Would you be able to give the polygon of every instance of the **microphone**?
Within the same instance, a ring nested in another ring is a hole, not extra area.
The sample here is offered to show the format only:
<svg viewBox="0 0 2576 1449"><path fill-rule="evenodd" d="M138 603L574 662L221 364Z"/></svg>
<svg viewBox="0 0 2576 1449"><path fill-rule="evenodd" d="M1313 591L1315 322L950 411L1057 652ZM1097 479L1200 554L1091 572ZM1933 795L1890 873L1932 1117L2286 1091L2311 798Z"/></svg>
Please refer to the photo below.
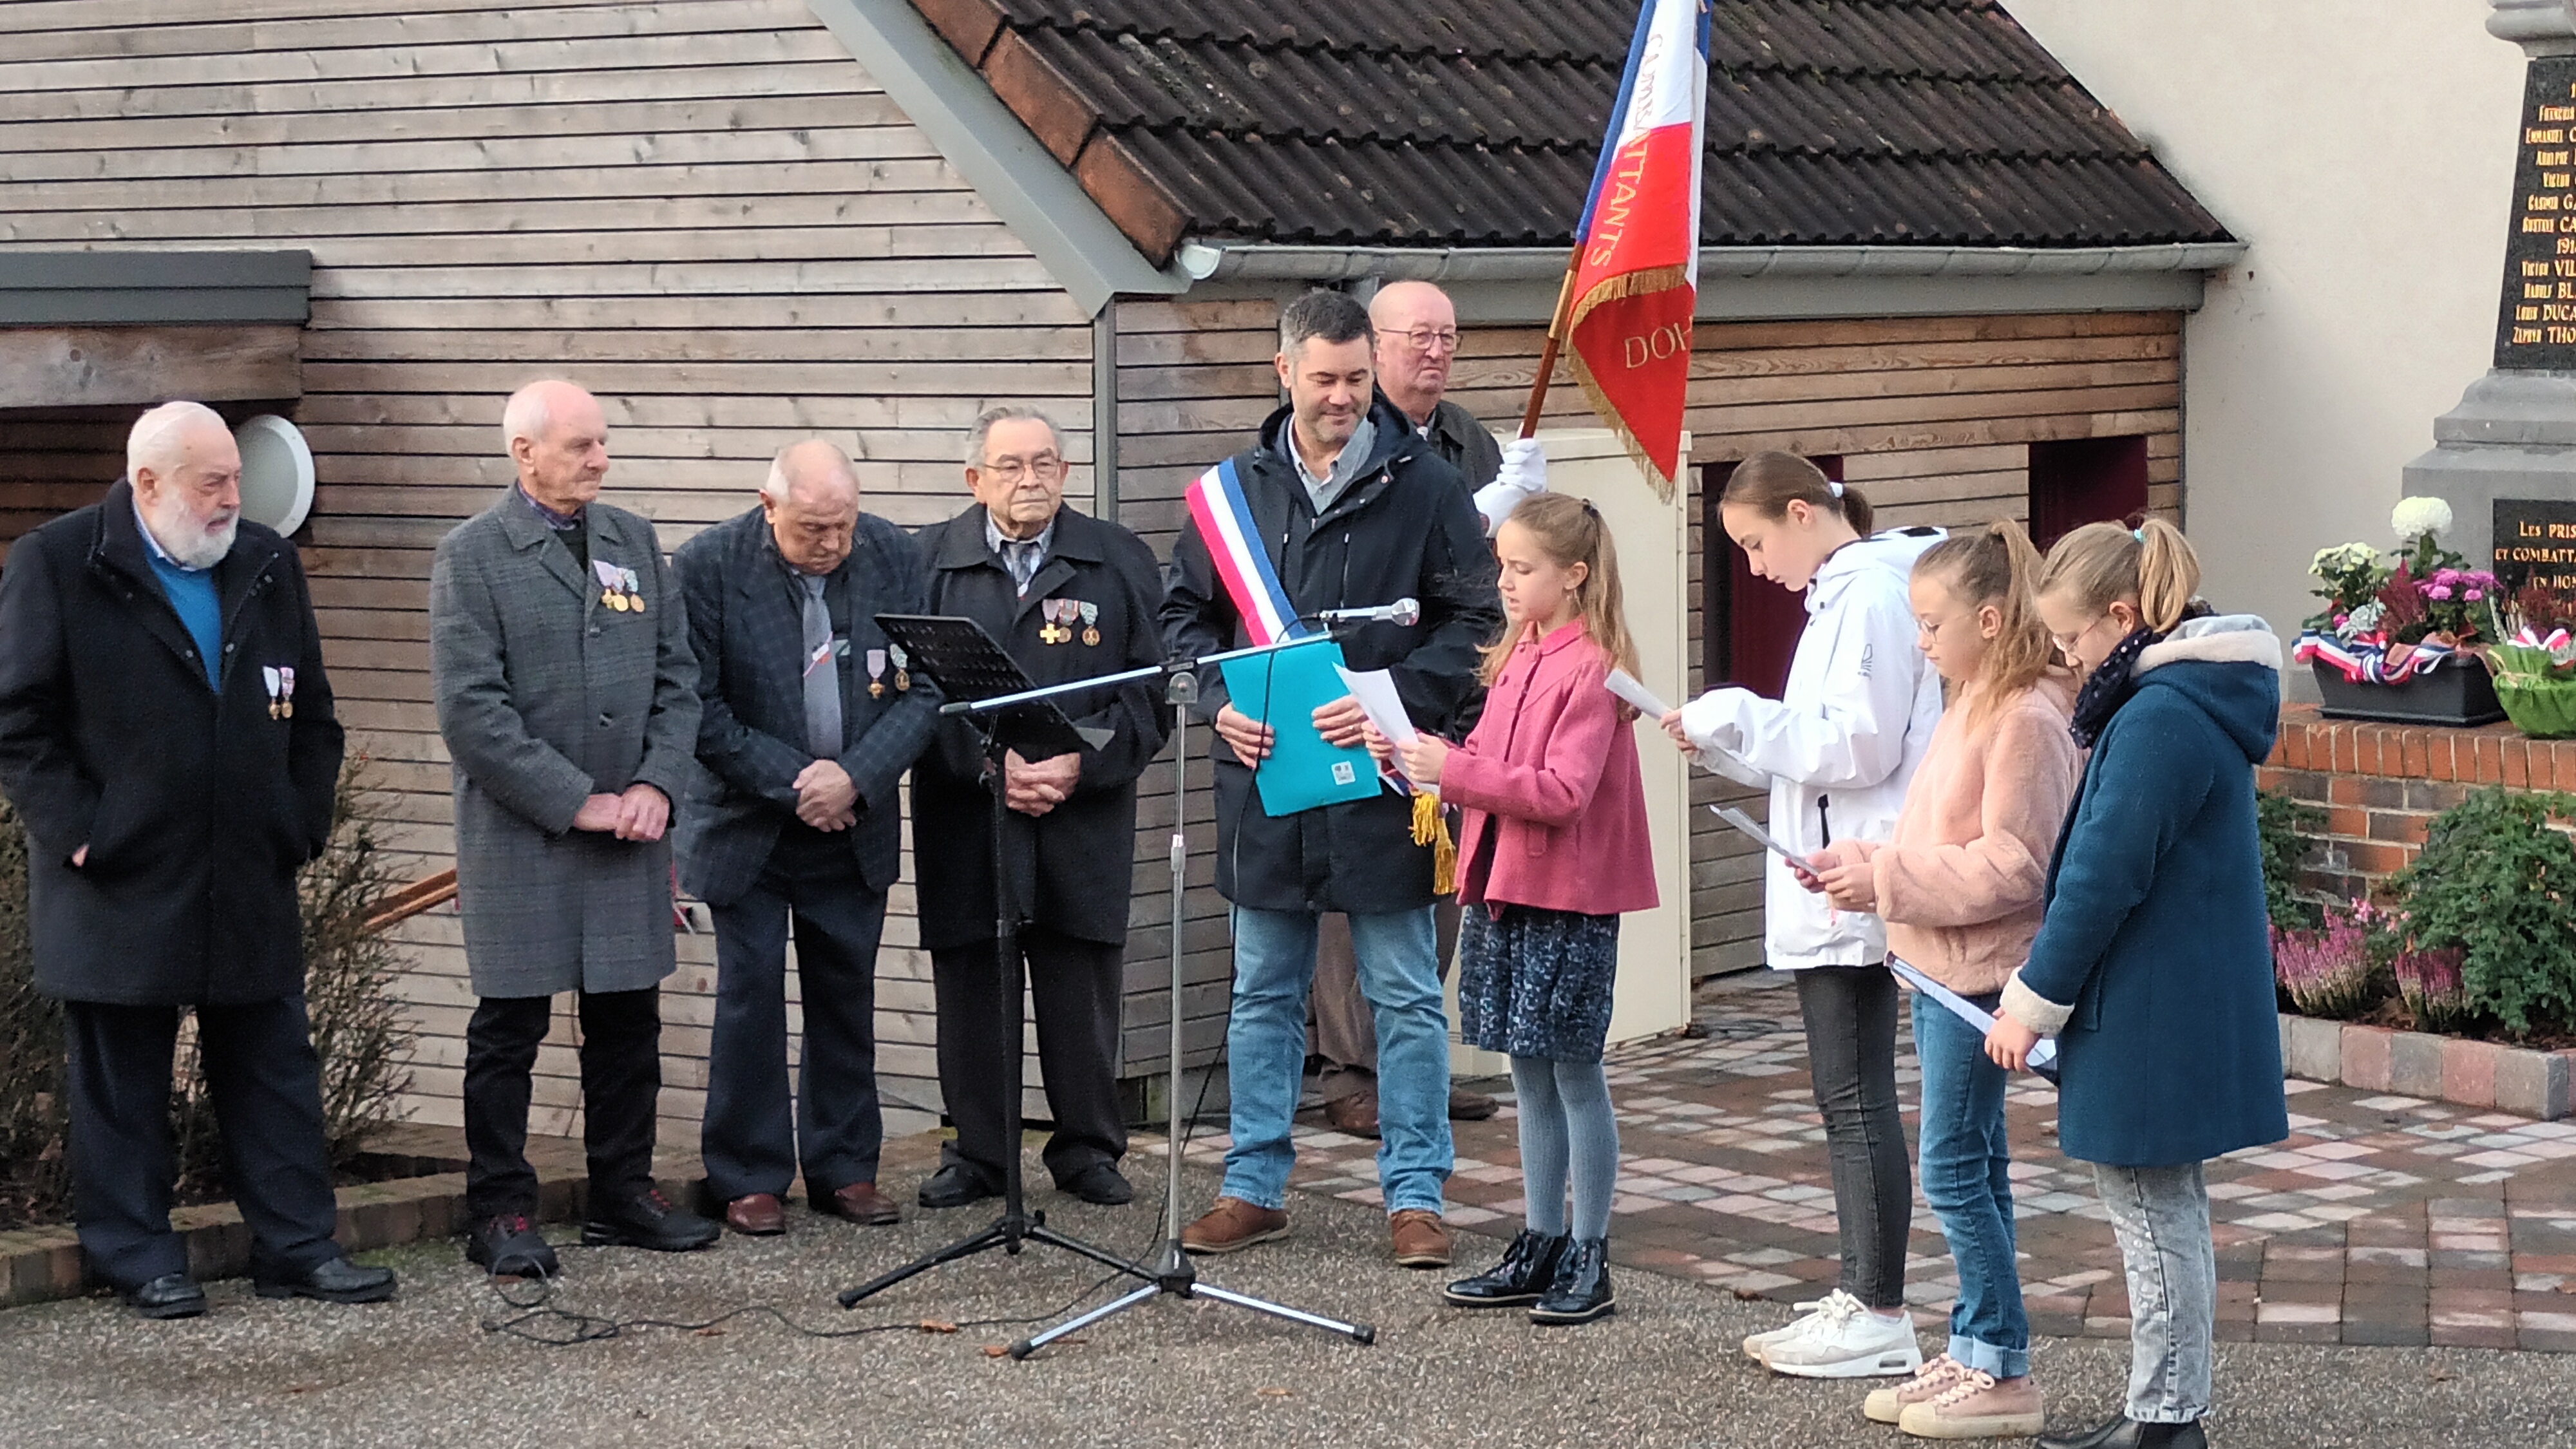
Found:
<svg viewBox="0 0 2576 1449"><path fill-rule="evenodd" d="M1421 612L1417 600L1406 596L1389 604L1366 607L1321 610L1312 617L1327 624L1374 622L1387 622L1408 628L1419 620Z"/></svg>

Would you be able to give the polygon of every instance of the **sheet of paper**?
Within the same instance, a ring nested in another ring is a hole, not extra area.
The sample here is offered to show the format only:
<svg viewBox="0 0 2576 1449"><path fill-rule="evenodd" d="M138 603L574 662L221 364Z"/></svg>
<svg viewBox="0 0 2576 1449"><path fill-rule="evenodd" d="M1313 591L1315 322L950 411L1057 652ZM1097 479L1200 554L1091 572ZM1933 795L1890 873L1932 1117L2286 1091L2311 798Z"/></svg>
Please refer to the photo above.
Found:
<svg viewBox="0 0 2576 1449"><path fill-rule="evenodd" d="M1708 808L1722 820L1764 848L1804 868L1807 864L1805 858L1793 851L1773 837L1739 807L1713 805Z"/></svg>
<svg viewBox="0 0 2576 1449"><path fill-rule="evenodd" d="M1609 691L1638 710L1649 721L1660 720L1670 709L1638 680L1623 670L1614 668L1606 677L1605 684Z"/></svg>
<svg viewBox="0 0 2576 1449"><path fill-rule="evenodd" d="M1409 744L1415 739L1416 733L1403 706L1390 672L1386 670L1356 671L1337 664L1335 670L1361 706L1369 721L1383 735L1398 745Z"/></svg>
<svg viewBox="0 0 2576 1449"><path fill-rule="evenodd" d="M1995 1023L1994 1016L1961 996L1909 963L1892 955L1888 959L1889 969L1913 988L1931 997L1981 1034L1991 1031ZM2030 1071L2055 1082L2056 1043L2053 1038L2043 1038L2030 1052L2026 1060Z"/></svg>
<svg viewBox="0 0 2576 1449"><path fill-rule="evenodd" d="M1417 738L1388 670L1358 671L1337 665L1337 672L1377 731L1401 747ZM1400 756L1392 758L1382 767L1388 790L1403 797L1415 789L1412 780L1403 772Z"/></svg>

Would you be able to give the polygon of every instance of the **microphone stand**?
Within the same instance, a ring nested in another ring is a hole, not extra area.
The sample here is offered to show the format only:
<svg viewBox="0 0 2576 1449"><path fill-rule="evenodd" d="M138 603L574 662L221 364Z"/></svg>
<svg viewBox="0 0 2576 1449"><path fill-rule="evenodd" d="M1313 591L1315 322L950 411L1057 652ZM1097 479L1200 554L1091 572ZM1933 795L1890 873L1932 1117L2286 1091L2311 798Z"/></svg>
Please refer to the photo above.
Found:
<svg viewBox="0 0 2576 1449"><path fill-rule="evenodd" d="M1165 679L1165 699L1173 707L1175 753L1174 822L1169 861L1171 890L1169 1040L1167 1068L1167 1170L1164 1244L1151 1267L1125 1261L1046 1227L1043 1214L1029 1214L1022 1205L1019 1149L1024 1052L1013 1050L1006 1119L1012 1159L1006 1165L1006 1212L989 1227L838 1295L844 1309L929 1269L998 1247L1015 1256L1028 1241L1045 1243L1100 1262L1143 1283L1115 1300L1010 1345L1008 1354L1018 1361L1070 1333L1159 1296L1209 1299L1372 1344L1376 1333L1373 1325L1345 1322L1201 1282L1181 1242L1183 923L1187 850L1186 797L1189 710L1198 698L1198 669L1317 642L1311 635L972 701L944 702L940 715L966 717L982 731L992 769L994 860L997 891L1007 882L1001 844L1004 823L1000 776L1004 748L976 716L991 716L1014 706L1156 677ZM1021 968L1006 936L1001 940L1007 1000L1019 1000ZM1004 911L1002 927L1013 925Z"/></svg>
<svg viewBox="0 0 2576 1449"><path fill-rule="evenodd" d="M1167 664L1086 683L1165 675L1166 699L1173 709L1175 753L1174 818L1169 854L1171 916L1169 928L1170 995L1168 1021L1165 1240L1151 1268L1130 1270L1147 1281L1116 1299L1010 1344L1007 1351L1016 1361L1090 1325L1161 1296L1206 1299L1346 1337L1363 1346L1375 1343L1374 1325L1346 1322L1229 1290L1201 1280L1181 1242L1183 1113L1181 1104L1184 893L1187 856L1186 795L1189 709L1198 701L1198 668L1228 660L1275 652L1315 641L1307 636Z"/></svg>

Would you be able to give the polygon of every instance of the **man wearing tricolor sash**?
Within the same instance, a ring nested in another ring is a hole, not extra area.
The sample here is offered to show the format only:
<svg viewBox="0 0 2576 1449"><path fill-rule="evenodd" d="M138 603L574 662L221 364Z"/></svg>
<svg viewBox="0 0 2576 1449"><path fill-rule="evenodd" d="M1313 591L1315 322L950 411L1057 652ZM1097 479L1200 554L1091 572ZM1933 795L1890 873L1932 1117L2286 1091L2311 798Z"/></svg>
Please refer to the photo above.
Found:
<svg viewBox="0 0 2576 1449"><path fill-rule="evenodd" d="M1500 629L1493 561L1477 514L1455 471L1375 387L1368 313L1344 293L1314 292L1283 309L1277 369L1292 401L1264 423L1258 441L1193 484L1161 619L1169 652L1189 658L1273 640L1310 625L1318 612L1419 600L1413 623L1372 622L1338 635L1350 669L1387 669L1416 728L1457 737L1476 698L1478 650ZM1428 1269L1450 1261L1441 1194L1453 1157L1447 1118L1447 1032L1436 960L1432 848L1415 843L1410 801L1391 792L1273 817L1258 797L1253 774L1285 729L1311 729L1337 747L1360 743L1365 716L1348 697L1313 708L1310 720L1257 719L1238 711L1216 670L1203 672L1199 713L1215 725L1219 889L1233 905L1235 975L1228 1035L1232 1142L1216 1207L1183 1232L1184 1247L1202 1253L1231 1251L1284 1235L1291 1120L1299 1097L1320 914L1347 914L1378 1041L1381 1184L1398 1263Z"/></svg>

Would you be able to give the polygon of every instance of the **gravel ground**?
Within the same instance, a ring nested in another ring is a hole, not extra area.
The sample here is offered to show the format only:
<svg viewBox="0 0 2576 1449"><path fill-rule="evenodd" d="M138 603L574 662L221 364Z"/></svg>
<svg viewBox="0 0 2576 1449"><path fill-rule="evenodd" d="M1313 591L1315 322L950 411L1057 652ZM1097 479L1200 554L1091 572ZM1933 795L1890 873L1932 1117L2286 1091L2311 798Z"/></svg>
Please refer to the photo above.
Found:
<svg viewBox="0 0 2576 1449"><path fill-rule="evenodd" d="M1367 1348L1207 1301L1161 1300L1111 1319L1025 1363L986 1353L1031 1329L963 1321L1054 1310L1089 1292L1100 1270L1051 1248L943 1268L844 1314L832 1293L987 1222L981 1205L869 1231L792 1212L790 1234L684 1257L570 1247L552 1306L607 1318L706 1319L747 1304L769 1304L813 1330L901 1323L901 1330L833 1340L802 1337L772 1318L746 1314L710 1331L637 1327L606 1340L547 1347L486 1329L512 1312L451 1242L370 1256L404 1273L398 1302L361 1308L256 1301L243 1281L212 1284L213 1312L189 1323L145 1324L105 1297L0 1313L0 1445L850 1445L871 1446L1355 1444L1837 1446L1912 1442L1859 1416L1863 1385L1774 1380L1740 1357L1738 1338L1779 1321L1781 1309L1692 1284L1624 1273L1618 1317L1583 1329L1536 1330L1515 1314L1469 1315L1437 1304L1438 1277L1391 1267L1379 1214L1357 1204L1299 1198L1292 1239L1204 1265L1212 1284L1378 1325L1378 1343ZM2576 1356L2263 1344L2221 1346L2214 1442L2238 1447L2559 1445L2576 1433ZM2123 1343L2043 1340L2036 1355L2057 1424L2088 1424L2115 1410L2127 1362ZM1159 1195L1124 1209L1096 1209L1041 1191L1038 1202L1064 1230L1131 1252L1154 1237ZM1469 1267L1481 1267L1495 1247L1472 1236L1461 1244ZM962 1323L954 1334L912 1328L923 1318ZM562 1332L565 1320L537 1320L529 1332Z"/></svg>

